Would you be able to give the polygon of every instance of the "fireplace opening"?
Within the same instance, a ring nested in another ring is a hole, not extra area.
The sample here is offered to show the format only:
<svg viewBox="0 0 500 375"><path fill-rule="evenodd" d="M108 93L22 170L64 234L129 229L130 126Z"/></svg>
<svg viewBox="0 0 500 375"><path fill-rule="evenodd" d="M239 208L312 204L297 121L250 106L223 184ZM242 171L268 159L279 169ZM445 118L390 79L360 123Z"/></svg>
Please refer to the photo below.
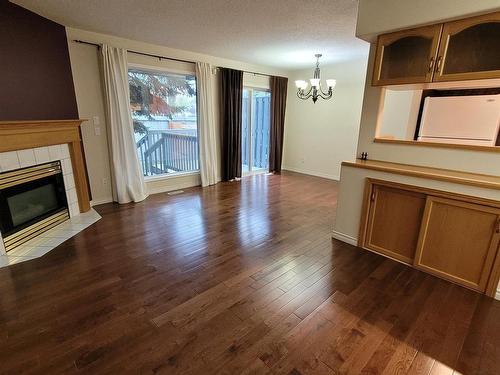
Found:
<svg viewBox="0 0 500 375"><path fill-rule="evenodd" d="M37 236L69 218L68 207L62 172L61 163L58 161L7 172L0 174L0 227L6 250L8 251Z"/></svg>

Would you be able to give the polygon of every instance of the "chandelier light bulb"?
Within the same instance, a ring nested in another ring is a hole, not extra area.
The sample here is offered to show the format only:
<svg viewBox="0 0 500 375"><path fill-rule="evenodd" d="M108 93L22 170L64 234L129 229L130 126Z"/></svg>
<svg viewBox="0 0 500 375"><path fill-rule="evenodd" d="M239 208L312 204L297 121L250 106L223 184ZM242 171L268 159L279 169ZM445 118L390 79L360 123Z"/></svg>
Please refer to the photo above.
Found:
<svg viewBox="0 0 500 375"><path fill-rule="evenodd" d="M306 89L308 84L306 81L302 80L296 80L295 83L297 88L301 89L302 90Z"/></svg>
<svg viewBox="0 0 500 375"><path fill-rule="evenodd" d="M336 85L336 80L334 79L327 79L326 82L328 88L332 88L333 89Z"/></svg>
<svg viewBox="0 0 500 375"><path fill-rule="evenodd" d="M320 86L319 85L320 79L318 78L313 78L311 79L310 80L311 86L316 87L316 88Z"/></svg>

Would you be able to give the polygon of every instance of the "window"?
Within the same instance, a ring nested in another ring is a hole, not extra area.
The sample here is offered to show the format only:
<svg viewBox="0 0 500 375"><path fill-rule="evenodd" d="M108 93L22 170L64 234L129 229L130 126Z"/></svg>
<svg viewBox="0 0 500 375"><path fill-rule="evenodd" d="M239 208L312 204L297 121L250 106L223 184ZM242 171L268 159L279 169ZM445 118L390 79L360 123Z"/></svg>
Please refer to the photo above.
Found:
<svg viewBox="0 0 500 375"><path fill-rule="evenodd" d="M196 171L199 169L196 100L196 83L194 75L157 72L135 69L130 69L128 73L130 93L130 101L136 145L139 159L144 176L154 176Z"/></svg>
<svg viewBox="0 0 500 375"><path fill-rule="evenodd" d="M257 173L267 171L269 163L269 148L270 126L270 92L266 90L249 88L245 87L243 91L242 116L242 172L245 174Z"/></svg>

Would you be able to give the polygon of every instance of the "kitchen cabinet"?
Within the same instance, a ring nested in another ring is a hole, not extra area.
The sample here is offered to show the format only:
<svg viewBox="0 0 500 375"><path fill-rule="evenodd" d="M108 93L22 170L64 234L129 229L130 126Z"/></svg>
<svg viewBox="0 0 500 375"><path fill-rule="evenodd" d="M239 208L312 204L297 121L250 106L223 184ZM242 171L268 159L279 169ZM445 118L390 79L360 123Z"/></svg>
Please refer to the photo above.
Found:
<svg viewBox="0 0 500 375"><path fill-rule="evenodd" d="M500 78L500 12L479 16L446 23L443 26L442 33L433 81L455 81L473 79L496 78Z"/></svg>
<svg viewBox="0 0 500 375"><path fill-rule="evenodd" d="M477 291L490 295L494 294L500 275L499 245L500 241L500 203L479 198L385 181L368 179L365 194L358 245L366 249L411 265L421 270Z"/></svg>
<svg viewBox="0 0 500 375"><path fill-rule="evenodd" d="M408 83L416 83L431 82L433 74L435 61L438 49L439 41L442 25L440 24L392 33L379 36L377 46L376 59L373 78L373 85L384 85Z"/></svg>
<svg viewBox="0 0 500 375"><path fill-rule="evenodd" d="M429 196L425 207L414 264L418 268L438 276L479 291L484 292L498 248L500 236L500 209L466 202L458 200Z"/></svg>
<svg viewBox="0 0 500 375"><path fill-rule="evenodd" d="M485 15L385 34L378 37L372 84L376 86L385 85L423 83L445 81L457 81L475 79L500 78L500 48L498 47L500 38L500 12Z"/></svg>
<svg viewBox="0 0 500 375"><path fill-rule="evenodd" d="M398 260L408 263L414 262L413 261L418 239L418 233L427 197L423 194L395 188L379 185L375 185L371 194L370 201L370 209L368 215L368 223L365 246L370 249Z"/></svg>

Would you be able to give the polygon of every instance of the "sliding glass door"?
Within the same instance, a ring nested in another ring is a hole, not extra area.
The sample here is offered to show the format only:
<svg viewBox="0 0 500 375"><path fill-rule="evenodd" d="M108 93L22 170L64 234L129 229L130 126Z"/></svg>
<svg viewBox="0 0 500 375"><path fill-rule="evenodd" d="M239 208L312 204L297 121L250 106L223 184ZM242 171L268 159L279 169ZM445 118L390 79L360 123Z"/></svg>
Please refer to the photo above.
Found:
<svg viewBox="0 0 500 375"><path fill-rule="evenodd" d="M266 90L245 87L243 91L242 116L242 171L244 175L264 172L268 170L269 156L270 116L270 92Z"/></svg>

